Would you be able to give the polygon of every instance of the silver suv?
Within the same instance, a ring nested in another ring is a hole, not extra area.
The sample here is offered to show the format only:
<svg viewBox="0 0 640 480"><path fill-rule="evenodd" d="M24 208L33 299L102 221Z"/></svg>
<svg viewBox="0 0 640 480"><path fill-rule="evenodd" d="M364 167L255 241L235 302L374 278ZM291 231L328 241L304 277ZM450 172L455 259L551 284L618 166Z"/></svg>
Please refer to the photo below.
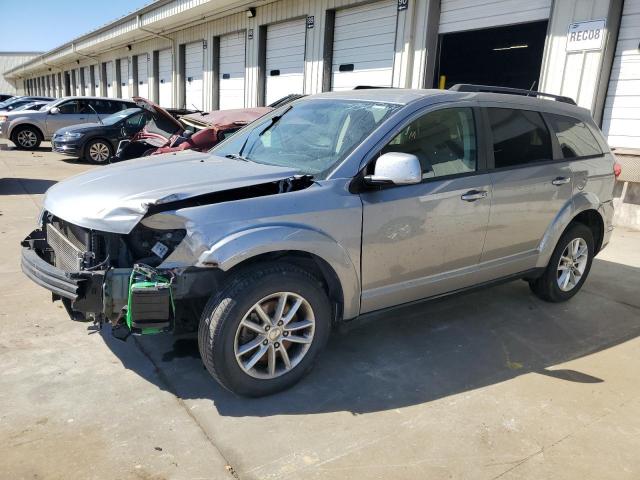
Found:
<svg viewBox="0 0 640 480"><path fill-rule="evenodd" d="M608 243L611 232L614 158L589 113L564 97L535 98L512 91L491 94L486 88L466 85L449 91L382 89L327 93L303 98L262 117L206 153L185 152L108 166L60 182L47 191L40 226L23 241L22 266L26 275L61 299L72 317L112 323L114 335L198 332L200 354L208 370L223 386L241 395L267 395L292 385L306 373L326 343L332 326L376 311L511 279L524 278L538 297L551 302L566 301L583 286L594 256Z"/></svg>
<svg viewBox="0 0 640 480"><path fill-rule="evenodd" d="M84 123L100 123L101 119L113 113L136 106L132 101L98 97L65 97L49 104L39 111L21 111L0 113L0 138L8 139L12 141L18 149L31 150L37 149L43 140L50 140L54 133L61 128Z"/></svg>

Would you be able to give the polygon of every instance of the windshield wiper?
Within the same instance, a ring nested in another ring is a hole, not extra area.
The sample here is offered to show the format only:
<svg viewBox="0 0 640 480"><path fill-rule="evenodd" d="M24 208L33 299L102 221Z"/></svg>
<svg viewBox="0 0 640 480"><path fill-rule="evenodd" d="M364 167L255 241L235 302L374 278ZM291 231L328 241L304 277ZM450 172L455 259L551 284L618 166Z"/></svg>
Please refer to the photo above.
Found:
<svg viewBox="0 0 640 480"><path fill-rule="evenodd" d="M258 134L258 136L262 136L263 135L277 123L293 106L289 105L283 112L278 115L274 116L270 119L271 123L263 130Z"/></svg>
<svg viewBox="0 0 640 480"><path fill-rule="evenodd" d="M228 154L224 156L230 159L239 160L247 162L250 162L250 160L238 154Z"/></svg>

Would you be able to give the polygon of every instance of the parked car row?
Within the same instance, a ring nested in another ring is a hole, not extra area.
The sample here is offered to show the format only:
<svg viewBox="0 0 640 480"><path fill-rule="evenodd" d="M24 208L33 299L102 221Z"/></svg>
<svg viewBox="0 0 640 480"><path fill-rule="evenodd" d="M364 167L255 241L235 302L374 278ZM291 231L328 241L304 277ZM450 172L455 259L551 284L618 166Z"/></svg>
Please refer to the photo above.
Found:
<svg viewBox="0 0 640 480"><path fill-rule="evenodd" d="M26 275L62 301L71 317L109 323L118 339L133 334L196 333L204 366L221 385L239 395L268 395L293 385L307 373L322 350L334 325L391 308L512 279L525 279L535 295L549 302L567 301L583 287L595 255L607 245L612 229L615 165L612 153L590 113L567 98L528 91L461 85L448 91L387 89L330 92L299 99L268 112L206 152L170 153L95 169L52 186L46 194L39 226L22 243L22 268ZM152 147L174 151L189 140L181 123L165 116L149 101L138 100L84 131L62 129L89 136L93 128L114 128L112 147L120 132L128 135L147 122L138 132L143 155ZM211 116L222 126L238 127L225 111Z"/></svg>
<svg viewBox="0 0 640 480"><path fill-rule="evenodd" d="M55 101L37 100L33 97L26 97L8 113L0 116L0 138L10 139L18 149L37 149L43 140L51 140L53 151L97 164L102 164L145 156L189 150L206 151L231 134L277 107L301 97L301 95L291 95L275 102L274 106L207 112L165 109L142 97L134 97L131 101L97 97L69 97Z"/></svg>

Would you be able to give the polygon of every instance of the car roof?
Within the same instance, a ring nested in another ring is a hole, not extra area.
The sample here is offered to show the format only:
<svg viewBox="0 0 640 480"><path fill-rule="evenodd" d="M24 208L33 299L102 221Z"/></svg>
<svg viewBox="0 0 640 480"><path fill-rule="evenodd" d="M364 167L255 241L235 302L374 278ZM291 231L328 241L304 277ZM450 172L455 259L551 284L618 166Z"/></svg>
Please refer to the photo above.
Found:
<svg viewBox="0 0 640 480"><path fill-rule="evenodd" d="M405 105L420 100L431 100L435 103L455 102L466 100L471 100L504 104L504 108L523 108L574 116L580 118L592 118L589 110L572 104L545 98L505 93L473 92L467 92L451 90L429 89L376 88L372 87L333 92L327 92L303 98L297 101L304 101L308 99L335 99L391 103Z"/></svg>
<svg viewBox="0 0 640 480"><path fill-rule="evenodd" d="M125 99L105 97L93 96L66 96L58 99L59 100L83 100L81 99L88 100L98 100L115 101L129 103L134 103L133 99Z"/></svg>

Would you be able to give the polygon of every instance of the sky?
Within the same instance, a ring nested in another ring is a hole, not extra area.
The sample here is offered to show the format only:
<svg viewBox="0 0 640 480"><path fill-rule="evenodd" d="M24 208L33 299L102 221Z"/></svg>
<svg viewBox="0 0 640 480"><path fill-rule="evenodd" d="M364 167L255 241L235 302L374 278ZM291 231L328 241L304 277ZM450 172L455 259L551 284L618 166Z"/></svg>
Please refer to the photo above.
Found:
<svg viewBox="0 0 640 480"><path fill-rule="evenodd" d="M151 0L25 0L0 0L0 9L2 21L0 28L0 51L48 51L86 33L127 14L151 2Z"/></svg>

